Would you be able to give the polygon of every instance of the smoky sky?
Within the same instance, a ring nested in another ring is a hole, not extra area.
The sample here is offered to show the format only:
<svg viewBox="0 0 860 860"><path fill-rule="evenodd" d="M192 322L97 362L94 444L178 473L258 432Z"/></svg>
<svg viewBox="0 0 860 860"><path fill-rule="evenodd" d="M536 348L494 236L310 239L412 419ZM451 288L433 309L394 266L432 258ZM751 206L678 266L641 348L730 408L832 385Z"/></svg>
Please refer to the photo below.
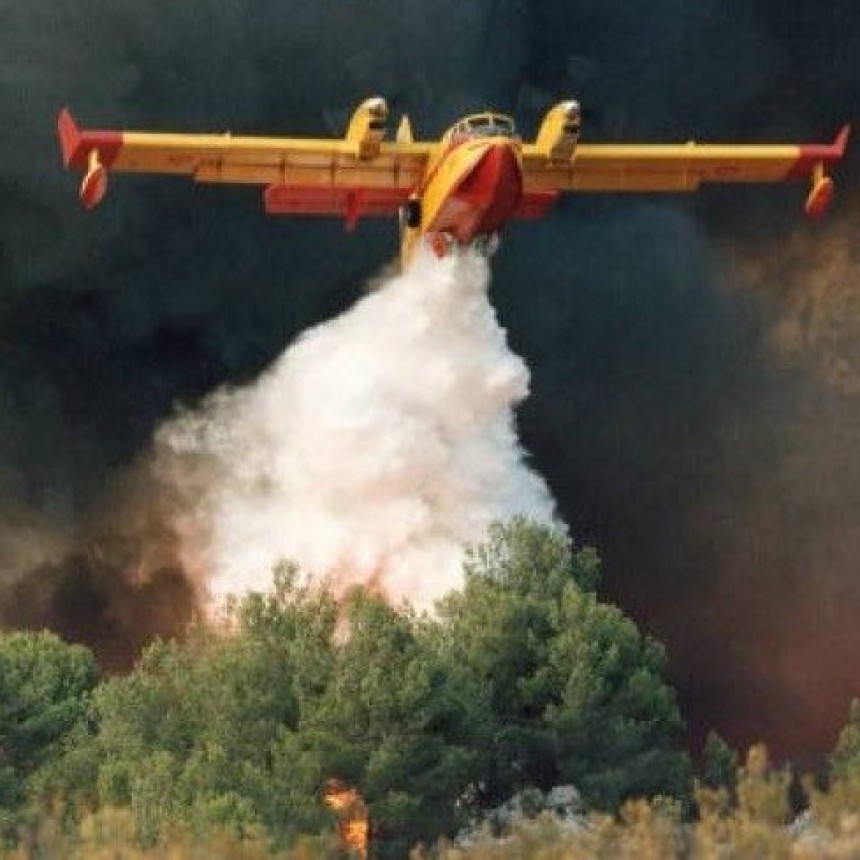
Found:
<svg viewBox="0 0 860 860"><path fill-rule="evenodd" d="M76 178L62 171L54 133L55 113L67 104L86 126L245 133L338 134L358 101L372 94L386 95L396 115L408 110L417 135L436 136L460 114L489 105L512 112L527 137L553 102L573 95L583 101L587 140L829 140L860 108L860 10L854 2L623 0L393 0L284 2L81 0L0 0L0 565L0 616L8 626L47 624L97 646L117 665L116 649L179 628L174 608L194 605L165 557L146 586L111 582L111 565L80 537L105 533L106 510L146 451L153 429L179 404L193 404L217 386L251 380L303 329L350 306L364 281L397 253L392 223L365 223L350 237L337 222L264 218L257 189L205 187L158 178L118 177L99 211L83 214L76 201ZM803 187L707 189L690 198L587 196L565 200L543 222L511 226L494 264L494 300L514 346L532 370L532 396L519 415L522 436L577 539L597 546L606 562L605 592L666 646L694 739L713 726L738 744L764 739L780 754L815 755L828 748L860 683L855 657L860 643L860 261L855 249L860 201L856 148L839 171L835 210L820 224L802 220ZM164 535L149 517L140 533Z"/></svg>

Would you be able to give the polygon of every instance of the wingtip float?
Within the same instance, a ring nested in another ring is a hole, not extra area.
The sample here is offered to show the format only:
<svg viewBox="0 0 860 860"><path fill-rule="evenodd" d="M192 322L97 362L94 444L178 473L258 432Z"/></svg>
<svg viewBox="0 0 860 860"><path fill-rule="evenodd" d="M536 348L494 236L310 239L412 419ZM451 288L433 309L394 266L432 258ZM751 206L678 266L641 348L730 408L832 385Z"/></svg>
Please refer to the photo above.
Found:
<svg viewBox="0 0 860 860"><path fill-rule="evenodd" d="M803 179L811 186L803 209L811 218L820 218L832 203L835 187L828 170L844 156L851 128L845 125L831 144L580 144L581 114L577 101L562 101L545 114L534 142L523 142L511 118L490 110L458 120L438 141L416 141L408 117L402 117L394 141L385 141L389 112L386 100L376 96L361 103L353 114L343 138L329 139L150 133L80 129L66 107L58 115L58 129L64 166L83 173L79 195L84 208L95 208L106 195L109 171L186 175L198 182L263 185L263 207L268 214L341 216L350 231L362 217L399 216L402 260L407 261L418 241L424 239L442 257L456 244L493 249L504 226L512 219L543 217L564 192L693 192L703 183L769 183Z"/></svg>
<svg viewBox="0 0 860 860"><path fill-rule="evenodd" d="M797 179L810 177L811 187L804 205L804 211L811 219L817 219L823 216L829 208L835 193L835 184L831 176L826 173L826 166L842 159L846 150L852 126L847 124L842 127L833 143L828 146L802 146Z"/></svg>

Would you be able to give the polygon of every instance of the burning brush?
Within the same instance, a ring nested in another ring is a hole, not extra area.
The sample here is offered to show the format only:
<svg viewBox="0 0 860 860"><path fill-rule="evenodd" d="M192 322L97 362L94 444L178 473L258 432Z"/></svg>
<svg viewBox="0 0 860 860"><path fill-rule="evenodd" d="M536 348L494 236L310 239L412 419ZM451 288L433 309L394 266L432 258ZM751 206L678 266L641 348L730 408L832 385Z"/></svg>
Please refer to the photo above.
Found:
<svg viewBox="0 0 860 860"><path fill-rule="evenodd" d="M337 778L332 778L327 781L325 792L325 803L337 816L340 839L347 852L364 860L368 857L368 845L370 825L367 806L359 791L346 785L343 781Z"/></svg>

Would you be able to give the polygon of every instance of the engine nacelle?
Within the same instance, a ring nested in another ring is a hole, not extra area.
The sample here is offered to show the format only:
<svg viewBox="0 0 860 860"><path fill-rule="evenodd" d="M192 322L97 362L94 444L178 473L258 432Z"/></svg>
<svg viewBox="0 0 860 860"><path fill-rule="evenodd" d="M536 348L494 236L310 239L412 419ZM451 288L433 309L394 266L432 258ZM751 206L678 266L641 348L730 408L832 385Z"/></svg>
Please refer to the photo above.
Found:
<svg viewBox="0 0 860 860"><path fill-rule="evenodd" d="M573 156L579 140L581 125L581 115L579 103L573 99L558 104L548 111L543 120L535 142L536 148L548 159L552 161L569 161Z"/></svg>
<svg viewBox="0 0 860 860"><path fill-rule="evenodd" d="M377 96L366 100L360 104L353 114L346 133L346 141L353 146L356 156L360 159L371 159L378 154L381 142L385 135L389 110L385 99Z"/></svg>

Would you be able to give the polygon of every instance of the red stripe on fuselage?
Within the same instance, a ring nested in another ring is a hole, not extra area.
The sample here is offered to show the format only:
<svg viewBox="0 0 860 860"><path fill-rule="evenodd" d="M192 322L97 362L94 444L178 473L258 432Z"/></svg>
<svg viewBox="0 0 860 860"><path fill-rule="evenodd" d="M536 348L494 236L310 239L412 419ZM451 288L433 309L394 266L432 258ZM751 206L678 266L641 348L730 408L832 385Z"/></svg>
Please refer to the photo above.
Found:
<svg viewBox="0 0 860 860"><path fill-rule="evenodd" d="M488 144L486 150L473 167L453 190L443 204L429 229L433 231L451 233L460 243L467 244L477 236L498 231L512 215L518 206L522 196L522 177L519 161L511 145L504 143Z"/></svg>

